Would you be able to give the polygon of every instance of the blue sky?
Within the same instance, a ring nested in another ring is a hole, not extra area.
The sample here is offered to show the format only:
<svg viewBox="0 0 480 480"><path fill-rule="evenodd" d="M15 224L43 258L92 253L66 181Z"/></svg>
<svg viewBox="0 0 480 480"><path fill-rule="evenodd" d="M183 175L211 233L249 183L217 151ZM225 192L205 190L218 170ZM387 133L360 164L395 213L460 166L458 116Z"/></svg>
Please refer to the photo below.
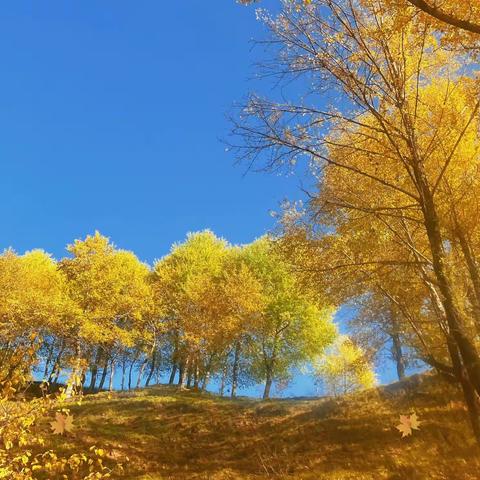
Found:
<svg viewBox="0 0 480 480"><path fill-rule="evenodd" d="M254 75L253 62L262 56L261 50L252 48L251 40L265 34L255 16L254 8L241 6L230 0L169 2L154 0L139 2L116 0L69 2L55 0L43 1L4 2L0 19L0 55L2 66L0 81L0 216L2 220L1 249L11 246L20 252L40 246L58 258L65 254L65 244L98 230L110 237L120 247L133 250L141 259L150 263L167 253L172 243L183 239L188 231L210 228L233 243L248 243L275 225L268 211L277 209L282 198L300 198L299 178L260 174L243 175L245 168L233 166L234 159L219 139L227 137L230 129L226 116L235 101L240 101L249 91L266 88L249 79ZM313 394L313 382L302 377L287 393L292 394ZM263 7L276 3L266 0Z"/></svg>
<svg viewBox="0 0 480 480"><path fill-rule="evenodd" d="M250 40L261 35L261 26L255 19L254 9L238 5L233 1L136 2L116 1L49 2L25 1L4 3L0 24L0 56L2 63L0 82L0 156L2 165L0 214L2 219L1 247L14 246L19 252L40 246L60 258L66 244L98 229L121 247L134 250L143 260L150 262L166 253L172 242L183 239L187 231L209 228L236 243L249 242L274 225L269 213L285 197L298 196L297 179L265 175L243 175L243 168L233 166L233 158L218 139L227 137L230 127L226 117L233 104L256 86L248 79L253 73L252 64L255 58Z"/></svg>

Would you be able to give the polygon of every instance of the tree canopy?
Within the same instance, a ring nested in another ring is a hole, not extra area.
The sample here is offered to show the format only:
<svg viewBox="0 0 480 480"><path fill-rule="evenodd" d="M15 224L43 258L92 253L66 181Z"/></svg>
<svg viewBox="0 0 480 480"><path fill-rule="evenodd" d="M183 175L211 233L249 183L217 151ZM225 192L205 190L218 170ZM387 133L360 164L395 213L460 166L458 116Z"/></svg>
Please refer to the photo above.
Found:
<svg viewBox="0 0 480 480"><path fill-rule="evenodd" d="M416 352L416 356L462 386L476 435L480 439L478 400L480 392L480 362L478 337L480 288L478 265L478 194L480 86L476 61L477 38L474 33L443 22L445 13L474 22L477 4L466 2L453 12L448 1L430 11L426 2L386 1L315 0L310 2L283 2L278 16L261 10L258 14L270 31L271 60L265 67L271 76L297 83L300 94L278 101L252 95L234 122L239 158L259 163L264 158L263 169L291 169L305 158L309 163L315 188L309 193L306 207L298 209L287 206L283 219L284 237L279 244L305 286L321 285L331 296L331 302L349 302L378 322L392 343L395 358L400 359L400 342ZM420 16L412 4L423 9Z"/></svg>
<svg viewBox="0 0 480 480"><path fill-rule="evenodd" d="M311 361L333 342L337 332L332 321L333 310L326 302L304 294L294 274L280 255L271 239L265 237L245 246L233 246L209 230L190 234L184 242L173 245L171 252L156 262L152 268L142 262L131 252L119 249L108 239L98 232L81 240L76 240L67 247L68 255L58 262L39 249L21 256L9 249L0 256L0 315L3 335L0 347L2 358L2 384L11 386L24 382L36 369L48 383L58 383L69 371L72 388L104 388L108 378L108 388L113 389L115 372L121 369L121 388L134 388L159 378L168 368L171 383L205 390L211 377L218 377L223 394L228 385L234 397L239 386L257 382L265 382L265 397L269 396L273 382L288 379L292 369Z"/></svg>

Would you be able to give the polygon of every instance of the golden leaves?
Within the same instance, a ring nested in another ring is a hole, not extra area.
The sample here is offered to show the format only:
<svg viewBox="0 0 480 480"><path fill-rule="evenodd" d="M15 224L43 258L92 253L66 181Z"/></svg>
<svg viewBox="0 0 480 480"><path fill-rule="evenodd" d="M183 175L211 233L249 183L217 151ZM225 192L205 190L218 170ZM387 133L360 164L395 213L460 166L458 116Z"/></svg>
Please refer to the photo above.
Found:
<svg viewBox="0 0 480 480"><path fill-rule="evenodd" d="M65 415L59 412L56 412L55 420L50 423L53 434L57 434L62 435L67 432L71 432L73 428L73 416L69 414Z"/></svg>
<svg viewBox="0 0 480 480"><path fill-rule="evenodd" d="M326 353L314 363L314 367L316 374L320 379L324 380L329 391L332 395L346 394L356 390L361 390L373 387L376 383L376 376L372 366L362 348L355 344L348 336L340 335Z"/></svg>
<svg viewBox="0 0 480 480"><path fill-rule="evenodd" d="M123 471L122 464L109 456L105 450L94 445L87 450L83 450L81 445L74 446L74 451L67 455L46 447L52 440L44 430L44 420L52 408L60 408L61 395L56 397L47 395L27 401L19 402L11 401L0 394L0 438L4 448L0 448L0 478L32 480L36 478L70 478L97 479L110 478L114 470L119 472ZM73 418L68 409L63 408L55 412L55 420L50 423L52 435L64 435L74 429Z"/></svg>
<svg viewBox="0 0 480 480"><path fill-rule="evenodd" d="M402 434L402 438L412 435L413 430L418 430L421 422L419 421L416 413L412 413L410 416L400 415L400 422L395 428Z"/></svg>
<svg viewBox="0 0 480 480"><path fill-rule="evenodd" d="M98 343L112 344L119 340L122 344L130 347L133 343L130 326L139 324L151 309L150 285L147 281L149 270L132 252L118 249L107 238L97 232L92 236L88 236L82 240L77 240L67 248L73 257L64 259L59 263L61 271L65 274L71 298L79 311L79 315L72 315L81 338L95 339Z"/></svg>

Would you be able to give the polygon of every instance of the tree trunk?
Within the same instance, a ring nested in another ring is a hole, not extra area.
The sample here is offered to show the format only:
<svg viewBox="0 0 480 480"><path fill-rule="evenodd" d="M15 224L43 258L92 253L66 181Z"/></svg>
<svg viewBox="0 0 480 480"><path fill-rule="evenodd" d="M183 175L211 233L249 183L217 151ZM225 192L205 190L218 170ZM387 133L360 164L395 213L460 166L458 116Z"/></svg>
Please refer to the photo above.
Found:
<svg viewBox="0 0 480 480"><path fill-rule="evenodd" d="M136 386L135 388L138 389L140 386L141 381L143 376L144 370L147 364L148 360L146 357L143 361L139 370Z"/></svg>
<svg viewBox="0 0 480 480"><path fill-rule="evenodd" d="M60 372L60 367L61 361L65 347L65 343L63 341L62 344L60 348L56 358L50 374L48 380L51 384L53 379L53 384L57 384Z"/></svg>
<svg viewBox="0 0 480 480"><path fill-rule="evenodd" d="M94 360L94 363L91 368L91 379L89 389L93 391L95 388L97 378L98 370L98 364L100 360L100 349L97 349Z"/></svg>
<svg viewBox="0 0 480 480"><path fill-rule="evenodd" d="M74 365L72 369L71 376L67 385L65 392L67 398L70 398L77 390L78 383L81 372L81 348L79 340L75 341L75 360Z"/></svg>
<svg viewBox="0 0 480 480"><path fill-rule="evenodd" d="M265 388L263 396L264 399L268 399L270 396L270 392L273 381L275 370L276 357L278 349L278 345L279 335L282 331L277 329L274 339L271 355L269 360L264 344L263 347L263 351L264 359L266 370L266 381Z"/></svg>
<svg viewBox="0 0 480 480"><path fill-rule="evenodd" d="M447 338L447 344L452 362L452 365L455 376L461 385L465 401L469 414L470 421L474 435L478 443L480 443L480 414L479 399L477 394L468 377L466 370L462 364L458 350L452 338Z"/></svg>
<svg viewBox="0 0 480 480"><path fill-rule="evenodd" d="M238 380L239 366L241 349L241 345L240 341L237 341L235 345L234 358L234 360L232 370L232 383L231 396L233 399L236 395L238 384Z"/></svg>
<svg viewBox="0 0 480 480"><path fill-rule="evenodd" d="M58 368L54 371L55 375L55 376L53 380L53 384L57 385L59 380L60 370L60 368Z"/></svg>
<svg viewBox="0 0 480 480"><path fill-rule="evenodd" d="M102 374L99 386L99 390L101 390L103 389L107 374L108 370L108 366L109 360L107 357L103 366Z"/></svg>
<svg viewBox="0 0 480 480"><path fill-rule="evenodd" d="M196 391L197 390L199 389L200 375L198 361L195 365L193 373L193 387Z"/></svg>
<svg viewBox="0 0 480 480"><path fill-rule="evenodd" d="M193 362L191 358L187 358L187 362L188 368L186 368L187 372L187 383L186 387L189 388L193 387L192 386L194 370L194 366Z"/></svg>
<svg viewBox="0 0 480 480"><path fill-rule="evenodd" d="M128 390L131 390L132 386L132 371L136 360L132 360L130 364L129 370L128 381Z"/></svg>
<svg viewBox="0 0 480 480"><path fill-rule="evenodd" d="M122 373L121 386L121 390L124 391L125 384L126 370L126 356L124 355L122 359Z"/></svg>
<svg viewBox="0 0 480 480"><path fill-rule="evenodd" d="M177 372L177 370L179 370L180 365L178 351L178 338L177 333L175 330L174 343L174 349L171 356L171 362L172 368L169 380L169 385L173 385L175 381L175 377ZM179 379L179 384L180 382L180 378ZM179 375L180 376L180 372Z"/></svg>
<svg viewBox="0 0 480 480"><path fill-rule="evenodd" d="M458 347L462 362L466 369L470 380L478 394L480 394L480 359L476 348L474 344L468 337L464 330L460 313L456 305L453 290L447 273L446 258L440 228L440 224L432 194L428 186L428 182L422 166L420 162L414 164L414 171L421 199L421 204L426 232L428 237L432 256L433 269L437 280L440 291L443 297L442 301L444 308L449 329Z"/></svg>
<svg viewBox="0 0 480 480"><path fill-rule="evenodd" d="M468 241L460 226L457 223L456 233L459 240L462 252L465 259L472 283L473 289L473 302L475 313L477 330L480 331L480 275L474 255L469 242Z"/></svg>
<svg viewBox="0 0 480 480"><path fill-rule="evenodd" d="M204 375L203 373L202 380L201 391L206 391L210 379L211 371L215 355L213 354L209 356L209 359L205 368Z"/></svg>
<svg viewBox="0 0 480 480"><path fill-rule="evenodd" d="M186 377L186 373L189 369L189 365L188 356L185 361L180 364L179 378L178 385L182 388L186 387L185 386Z"/></svg>
<svg viewBox="0 0 480 480"><path fill-rule="evenodd" d="M183 387L184 387L185 383L185 367L184 363L180 363L179 370L178 386Z"/></svg>
<svg viewBox="0 0 480 480"><path fill-rule="evenodd" d="M44 371L44 375L43 376L44 380L47 380L48 376L49 367L51 362L53 358L53 354L55 345L55 342L52 342L52 343L49 349L48 350L48 354L45 363Z"/></svg>
<svg viewBox="0 0 480 480"><path fill-rule="evenodd" d="M224 396L224 390L225 388L228 371L228 355L227 355L224 362L222 370L222 374L220 390L219 389L220 396Z"/></svg>
<svg viewBox="0 0 480 480"><path fill-rule="evenodd" d="M80 378L81 378L79 387L83 392L83 390L86 380L87 366L84 366L82 369Z"/></svg>
<svg viewBox="0 0 480 480"><path fill-rule="evenodd" d="M95 388L98 371L98 369L97 365L93 365L91 368L91 378L89 388L90 391L93 391Z"/></svg>
<svg viewBox="0 0 480 480"><path fill-rule="evenodd" d="M479 402L479 398L476 392L471 383L467 377L466 373L462 375L462 379L461 384L465 400L469 414L470 421L474 435L478 444L480 444L480 419Z"/></svg>
<svg viewBox="0 0 480 480"><path fill-rule="evenodd" d="M393 357L396 363L396 368L399 381L405 379L405 360L403 355L401 342L400 337L398 333L391 334L392 342L392 351Z"/></svg>
<svg viewBox="0 0 480 480"><path fill-rule="evenodd" d="M201 387L201 391L206 391L210 380L210 369L206 371L204 376L203 379Z"/></svg>
<svg viewBox="0 0 480 480"><path fill-rule="evenodd" d="M184 363L180 363L180 365L178 369L178 381L177 385L180 387L184 387L185 385L185 365Z"/></svg>
<svg viewBox="0 0 480 480"><path fill-rule="evenodd" d="M157 351L158 350L154 349L152 354L151 363L150 369L146 380L145 386L147 386L148 387L153 376L154 370L155 372L156 364Z"/></svg>
<svg viewBox="0 0 480 480"><path fill-rule="evenodd" d="M175 378L177 371L177 365L176 363L172 365L172 368L169 380L169 385L173 385L175 380Z"/></svg>
<svg viewBox="0 0 480 480"><path fill-rule="evenodd" d="M263 395L263 399L269 399L270 397L271 387L273 382L272 377L270 372L267 372L265 387Z"/></svg>
<svg viewBox="0 0 480 480"><path fill-rule="evenodd" d="M115 368L115 363L113 359L112 358L111 366L109 382L109 391L111 392L113 389L113 383Z"/></svg>

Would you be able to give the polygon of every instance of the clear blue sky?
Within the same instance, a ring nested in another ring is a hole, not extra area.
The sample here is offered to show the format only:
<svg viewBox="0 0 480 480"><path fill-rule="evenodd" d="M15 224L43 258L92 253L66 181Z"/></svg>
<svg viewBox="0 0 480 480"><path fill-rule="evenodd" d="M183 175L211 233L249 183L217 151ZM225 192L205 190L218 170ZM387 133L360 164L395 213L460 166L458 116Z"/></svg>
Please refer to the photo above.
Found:
<svg viewBox="0 0 480 480"><path fill-rule="evenodd" d="M183 239L187 231L209 228L234 243L247 243L266 232L275 222L268 213L284 198L300 198L297 178L255 174L243 175L243 168L233 166L233 158L218 139L227 137L230 127L226 117L234 102L260 86L248 79L254 75L252 64L263 52L253 49L250 40L264 35L261 24L256 21L254 8L237 5L234 0L196 1L168 1L84 0L80 2L11 0L3 3L0 19L0 56L2 67L0 79L0 217L2 221L1 249L11 246L20 252L39 246L59 258L65 254L65 245L98 229L121 247L135 251L142 260L151 262L167 253L172 243ZM303 379L287 393L306 394L315 393L311 381ZM264 6L276 3L266 0Z"/></svg>
<svg viewBox="0 0 480 480"><path fill-rule="evenodd" d="M255 19L254 9L237 5L233 0L168 2L153 0L140 2L95 0L78 2L48 1L4 2L0 22L0 55L2 66L0 81L0 155L2 167L0 182L2 230L1 247L14 246L19 252L40 246L60 258L66 244L98 229L121 247L134 250L141 259L150 262L166 253L172 242L183 239L187 231L210 228L234 243L248 242L265 232L274 223L269 214L285 196L298 196L298 180L266 175L242 175L242 168L233 166L233 158L218 139L227 137L230 127L225 117L232 105L255 86L249 79L253 73L252 63L256 57L249 39L261 36L261 26Z"/></svg>

